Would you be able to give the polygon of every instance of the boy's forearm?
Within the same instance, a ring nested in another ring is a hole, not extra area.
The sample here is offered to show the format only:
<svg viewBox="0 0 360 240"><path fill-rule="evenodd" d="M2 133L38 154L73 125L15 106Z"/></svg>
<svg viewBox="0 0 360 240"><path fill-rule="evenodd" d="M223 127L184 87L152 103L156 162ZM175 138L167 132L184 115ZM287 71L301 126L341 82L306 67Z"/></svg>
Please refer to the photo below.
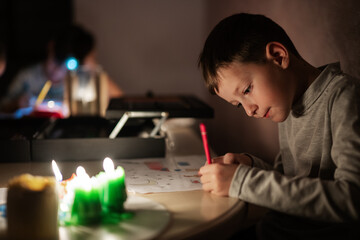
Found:
<svg viewBox="0 0 360 240"><path fill-rule="evenodd" d="M318 178L300 178L285 176L278 172L264 170L257 168L251 168L247 166L240 165L235 173L230 187L229 194L232 197L237 197L247 202L281 212L285 212L292 215L327 221L339 222L359 219L360 192L358 188L344 181L324 181ZM339 199L339 195L344 196Z"/></svg>

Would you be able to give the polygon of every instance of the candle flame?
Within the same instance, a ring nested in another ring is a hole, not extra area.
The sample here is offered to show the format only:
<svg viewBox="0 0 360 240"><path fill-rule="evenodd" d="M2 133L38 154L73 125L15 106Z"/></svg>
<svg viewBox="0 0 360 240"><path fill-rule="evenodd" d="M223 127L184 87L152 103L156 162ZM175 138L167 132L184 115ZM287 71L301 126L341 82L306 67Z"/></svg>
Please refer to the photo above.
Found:
<svg viewBox="0 0 360 240"><path fill-rule="evenodd" d="M76 173L77 177L86 177L87 175L86 171L85 171L84 167L80 166L78 166L76 170Z"/></svg>
<svg viewBox="0 0 360 240"><path fill-rule="evenodd" d="M98 188L99 187L99 183L96 177L92 176L94 177L91 177L90 182L91 180L91 186L95 188Z"/></svg>
<svg viewBox="0 0 360 240"><path fill-rule="evenodd" d="M63 178L61 173L55 161L56 160L52 160L52 167L55 177L55 179L59 182L61 182Z"/></svg>
<svg viewBox="0 0 360 240"><path fill-rule="evenodd" d="M86 172L84 168L85 167L80 166L76 169L76 173L77 177L76 180L79 187L83 188L84 190L89 191L91 190L91 183L89 175Z"/></svg>
<svg viewBox="0 0 360 240"><path fill-rule="evenodd" d="M117 178L118 177L123 177L125 175L125 171L123 167L119 166L118 166L115 171L116 171Z"/></svg>
<svg viewBox="0 0 360 240"><path fill-rule="evenodd" d="M113 173L115 168L114 169L114 164L112 160L108 157L106 157L103 162L103 167L106 173Z"/></svg>

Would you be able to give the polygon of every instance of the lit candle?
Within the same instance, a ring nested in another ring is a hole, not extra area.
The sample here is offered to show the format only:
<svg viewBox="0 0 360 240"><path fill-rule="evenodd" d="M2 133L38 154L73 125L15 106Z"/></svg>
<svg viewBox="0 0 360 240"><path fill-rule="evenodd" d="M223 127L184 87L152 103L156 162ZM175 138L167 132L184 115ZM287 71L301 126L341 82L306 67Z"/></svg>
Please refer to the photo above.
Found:
<svg viewBox="0 0 360 240"><path fill-rule="evenodd" d="M123 204L126 200L127 197L125 185L125 173L123 168L119 165L115 170L113 162L110 158L105 158L103 164L105 172L100 172L97 176L100 186L100 197L102 208L104 214L111 213L122 213L124 210Z"/></svg>
<svg viewBox="0 0 360 240"><path fill-rule="evenodd" d="M55 161L56 160L52 160L52 167L56 181L59 182L61 182L63 178L63 177Z"/></svg>
<svg viewBox="0 0 360 240"><path fill-rule="evenodd" d="M53 171L56 181L60 183L59 188L60 188L59 193L59 198L61 199L65 198L64 197L67 193L67 185L70 181L74 179L76 175L73 173L71 177L69 179L63 180L62 181L63 177L59 168L55 161L56 160L52 160L52 167Z"/></svg>
<svg viewBox="0 0 360 240"><path fill-rule="evenodd" d="M73 195L69 194L67 194L67 184L77 175L73 174L71 178L66 180L62 181L63 177L60 170L57 165L55 161L56 160L52 160L52 167L55 178L56 179L59 191L58 190L59 196L59 210L58 214L59 224L64 225L71 220L70 206L72 206L73 202Z"/></svg>
<svg viewBox="0 0 360 240"><path fill-rule="evenodd" d="M24 174L11 179L9 182L7 194L7 231L8 239L27 240L37 240L58 239L59 230L58 229L58 196L55 178L51 177L34 176L29 174Z"/></svg>
<svg viewBox="0 0 360 240"><path fill-rule="evenodd" d="M75 179L71 181L69 187L71 187L74 193L74 198L72 207L71 212L71 224L78 225L84 225L100 223L101 221L101 206L100 202L98 186L96 178L90 178L83 167L79 166L76 171L76 175Z"/></svg>

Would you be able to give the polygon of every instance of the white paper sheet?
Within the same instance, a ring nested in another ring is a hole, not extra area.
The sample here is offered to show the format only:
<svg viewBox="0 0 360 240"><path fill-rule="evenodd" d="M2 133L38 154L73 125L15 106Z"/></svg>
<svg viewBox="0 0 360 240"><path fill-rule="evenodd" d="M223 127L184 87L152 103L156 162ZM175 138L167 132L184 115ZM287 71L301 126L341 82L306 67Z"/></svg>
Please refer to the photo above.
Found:
<svg viewBox="0 0 360 240"><path fill-rule="evenodd" d="M129 192L143 193L166 192L197 190L203 189L198 174L199 168L205 164L206 160L205 155L192 155L190 156L183 156L168 158L169 159L161 158L131 159L127 160L116 160L116 165L120 165L125 169L126 179L126 187Z"/></svg>

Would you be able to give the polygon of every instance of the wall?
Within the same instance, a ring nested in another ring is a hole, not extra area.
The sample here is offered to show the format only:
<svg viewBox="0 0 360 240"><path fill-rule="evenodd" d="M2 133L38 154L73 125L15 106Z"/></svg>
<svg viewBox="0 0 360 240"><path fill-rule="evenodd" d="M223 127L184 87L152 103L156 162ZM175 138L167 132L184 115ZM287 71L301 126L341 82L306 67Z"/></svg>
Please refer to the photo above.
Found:
<svg viewBox="0 0 360 240"><path fill-rule="evenodd" d="M340 61L344 71L360 78L360 2L355 0L330 0L326 1L318 0L244 0L240 1L236 0L176 0L172 1L160 0L143 1L95 0L75 0L75 20L94 32L98 40L99 59L104 67L121 87L128 93L142 94L149 90L159 93L192 93L205 100L215 108L215 119L207 121L210 145L219 154L246 151L257 155L271 162L277 152L278 146L276 124L263 120L249 119L245 114L217 97L209 95L203 86L200 73L196 66L197 59L207 35L219 20L236 12L246 12L264 14L280 24L293 40L300 54L314 66L318 66L331 62Z"/></svg>
<svg viewBox="0 0 360 240"><path fill-rule="evenodd" d="M202 43L205 20L204 1L171 1L157 0L145 1L135 0L131 1L115 0L74 0L75 21L84 25L96 35L98 44L98 54L101 64L128 94L143 94L151 89L155 94L164 93L193 93L202 96L207 95L200 80L200 74L197 68L197 60Z"/></svg>

